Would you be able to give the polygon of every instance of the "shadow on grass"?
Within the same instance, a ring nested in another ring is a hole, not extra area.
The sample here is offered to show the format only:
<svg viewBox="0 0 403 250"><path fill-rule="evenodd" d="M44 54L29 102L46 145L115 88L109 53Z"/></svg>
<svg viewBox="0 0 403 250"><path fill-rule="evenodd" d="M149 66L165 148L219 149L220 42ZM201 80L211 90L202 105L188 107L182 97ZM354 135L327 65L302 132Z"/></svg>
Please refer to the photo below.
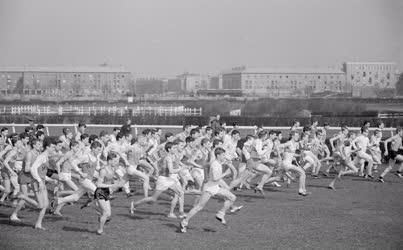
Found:
<svg viewBox="0 0 403 250"><path fill-rule="evenodd" d="M8 214L0 213L0 218L9 218L10 214Z"/></svg>
<svg viewBox="0 0 403 250"><path fill-rule="evenodd" d="M372 179L368 178L369 179L361 178L355 178L350 180L354 181L369 182L377 182L376 179Z"/></svg>
<svg viewBox="0 0 403 250"><path fill-rule="evenodd" d="M213 232L213 233L217 232L217 231L211 228L203 228L203 231L206 232Z"/></svg>
<svg viewBox="0 0 403 250"><path fill-rule="evenodd" d="M166 216L166 214L162 213L147 211L143 211L137 210L136 209L135 214L151 215L155 215Z"/></svg>
<svg viewBox="0 0 403 250"><path fill-rule="evenodd" d="M178 224L168 223L164 223L163 225L169 228L174 229L175 229L176 234L177 233L181 233L180 228L180 222L176 223Z"/></svg>
<svg viewBox="0 0 403 250"><path fill-rule="evenodd" d="M263 196L259 194L254 195L244 194L236 194L237 197L247 198L260 199L265 199L265 196Z"/></svg>
<svg viewBox="0 0 403 250"><path fill-rule="evenodd" d="M64 226L62 229L65 231L75 232L88 233L95 234L96 232L95 230L91 230L82 228L67 226Z"/></svg>
<svg viewBox="0 0 403 250"><path fill-rule="evenodd" d="M134 220L143 220L144 218L134 215L130 214L117 214L117 216L120 216L128 218Z"/></svg>
<svg viewBox="0 0 403 250"><path fill-rule="evenodd" d="M328 189L328 186L324 185L318 185L312 184L308 184L307 187L313 187L317 188Z"/></svg>
<svg viewBox="0 0 403 250"><path fill-rule="evenodd" d="M34 225L23 222L14 222L10 220L7 218L8 219L4 219L0 220L0 225L7 225L15 227L28 227L33 228L33 226Z"/></svg>

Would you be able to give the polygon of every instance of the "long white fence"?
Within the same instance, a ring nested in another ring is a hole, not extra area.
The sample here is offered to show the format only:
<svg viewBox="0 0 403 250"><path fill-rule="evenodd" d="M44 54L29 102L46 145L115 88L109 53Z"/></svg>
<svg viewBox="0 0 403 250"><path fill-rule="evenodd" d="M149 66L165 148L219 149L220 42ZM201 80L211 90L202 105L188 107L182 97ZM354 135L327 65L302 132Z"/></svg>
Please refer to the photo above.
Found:
<svg viewBox="0 0 403 250"><path fill-rule="evenodd" d="M181 125L131 125L132 129L134 130L134 134L138 135L140 130L148 128L160 128L164 130L164 132L173 131L181 131L183 126ZM76 134L77 132L78 124L42 124L45 126L47 135L61 135L62 128L66 127L73 128ZM90 131L91 129L98 130L111 130L116 127L121 127L121 124L85 124ZM30 124L0 124L0 127L6 127L11 129L14 133L18 131L21 131ZM284 132L285 131L289 131L290 127L282 126L273 127L271 126L264 126L263 129L270 130L276 130ZM238 129L241 133L244 132L250 133L255 130L256 126L239 126ZM397 128L385 128L382 130L384 137L392 136ZM330 127L329 130L330 134L340 131L340 127ZM350 130L354 131L359 132L361 128L359 127L349 127ZM50 133L50 130L55 131L58 127L57 134ZM302 126L298 129L302 132ZM377 128L370 128L370 130L374 130Z"/></svg>
<svg viewBox="0 0 403 250"><path fill-rule="evenodd" d="M0 114L11 115L82 115L118 115L122 116L125 115L138 116L143 115L166 116L202 116L202 108L189 108L182 106L72 106L60 106L26 105L21 105L19 106L6 106L0 107Z"/></svg>

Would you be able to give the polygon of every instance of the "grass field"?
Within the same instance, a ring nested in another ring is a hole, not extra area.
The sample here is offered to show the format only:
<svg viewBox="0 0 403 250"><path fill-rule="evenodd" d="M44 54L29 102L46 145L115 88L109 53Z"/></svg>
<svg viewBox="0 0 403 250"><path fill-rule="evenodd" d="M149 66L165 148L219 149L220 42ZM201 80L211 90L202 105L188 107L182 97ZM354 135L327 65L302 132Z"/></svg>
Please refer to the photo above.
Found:
<svg viewBox="0 0 403 250"><path fill-rule="evenodd" d="M292 183L290 187L271 188L267 186L265 198L249 190L237 191L237 203L245 206L237 214L227 215L228 226L223 226L213 217L222 204L220 200L214 199L209 202L206 208L193 218L186 234L180 234L178 228L179 220L166 218L169 208L169 195L164 196L157 204L140 206L133 217L128 211L129 201L123 193L118 193L112 203L112 219L105 229L106 236L99 236L95 234L97 227L97 215L92 207L81 210L79 207L85 199L80 200L77 204L64 207L64 218L46 214L43 225L49 230L40 232L32 228L37 214L34 210L26 209L20 212L21 223L11 223L8 218L13 208L5 206L0 206L0 249L403 249L403 180L391 174L386 177L386 183L382 184L371 180L347 176L335 185L338 190L332 191L327 189L330 178L307 179L307 189L313 194L304 198L297 195L297 182ZM190 209L193 200L193 196L185 196L186 211ZM133 199L141 199L141 187L133 182L137 192Z"/></svg>

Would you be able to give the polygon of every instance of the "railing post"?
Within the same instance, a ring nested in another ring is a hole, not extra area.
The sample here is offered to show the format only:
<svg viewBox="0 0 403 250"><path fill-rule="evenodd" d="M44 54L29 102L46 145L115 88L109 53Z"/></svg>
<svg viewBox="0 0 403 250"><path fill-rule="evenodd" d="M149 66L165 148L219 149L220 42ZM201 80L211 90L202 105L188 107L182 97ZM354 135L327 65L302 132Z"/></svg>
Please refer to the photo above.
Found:
<svg viewBox="0 0 403 250"><path fill-rule="evenodd" d="M138 134L138 129L136 125L134 125L135 136L139 135Z"/></svg>
<svg viewBox="0 0 403 250"><path fill-rule="evenodd" d="M46 125L46 130L47 136L50 136L49 131L49 129Z"/></svg>

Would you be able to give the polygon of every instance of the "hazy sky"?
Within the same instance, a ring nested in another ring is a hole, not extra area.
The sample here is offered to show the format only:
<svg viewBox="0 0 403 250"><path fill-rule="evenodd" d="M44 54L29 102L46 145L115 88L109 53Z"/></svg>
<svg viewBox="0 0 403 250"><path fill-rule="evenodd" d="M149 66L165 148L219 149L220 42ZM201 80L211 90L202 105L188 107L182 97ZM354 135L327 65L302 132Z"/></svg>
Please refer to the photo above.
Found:
<svg viewBox="0 0 403 250"><path fill-rule="evenodd" d="M186 70L191 72L214 73L236 66L244 65L260 67L271 66L340 66L343 61L395 61L403 69L403 1L399 0L163 0L156 1L150 0L90 0L0 0L0 66L93 66L107 61L110 65L121 65L136 75L167 76L178 74Z"/></svg>

